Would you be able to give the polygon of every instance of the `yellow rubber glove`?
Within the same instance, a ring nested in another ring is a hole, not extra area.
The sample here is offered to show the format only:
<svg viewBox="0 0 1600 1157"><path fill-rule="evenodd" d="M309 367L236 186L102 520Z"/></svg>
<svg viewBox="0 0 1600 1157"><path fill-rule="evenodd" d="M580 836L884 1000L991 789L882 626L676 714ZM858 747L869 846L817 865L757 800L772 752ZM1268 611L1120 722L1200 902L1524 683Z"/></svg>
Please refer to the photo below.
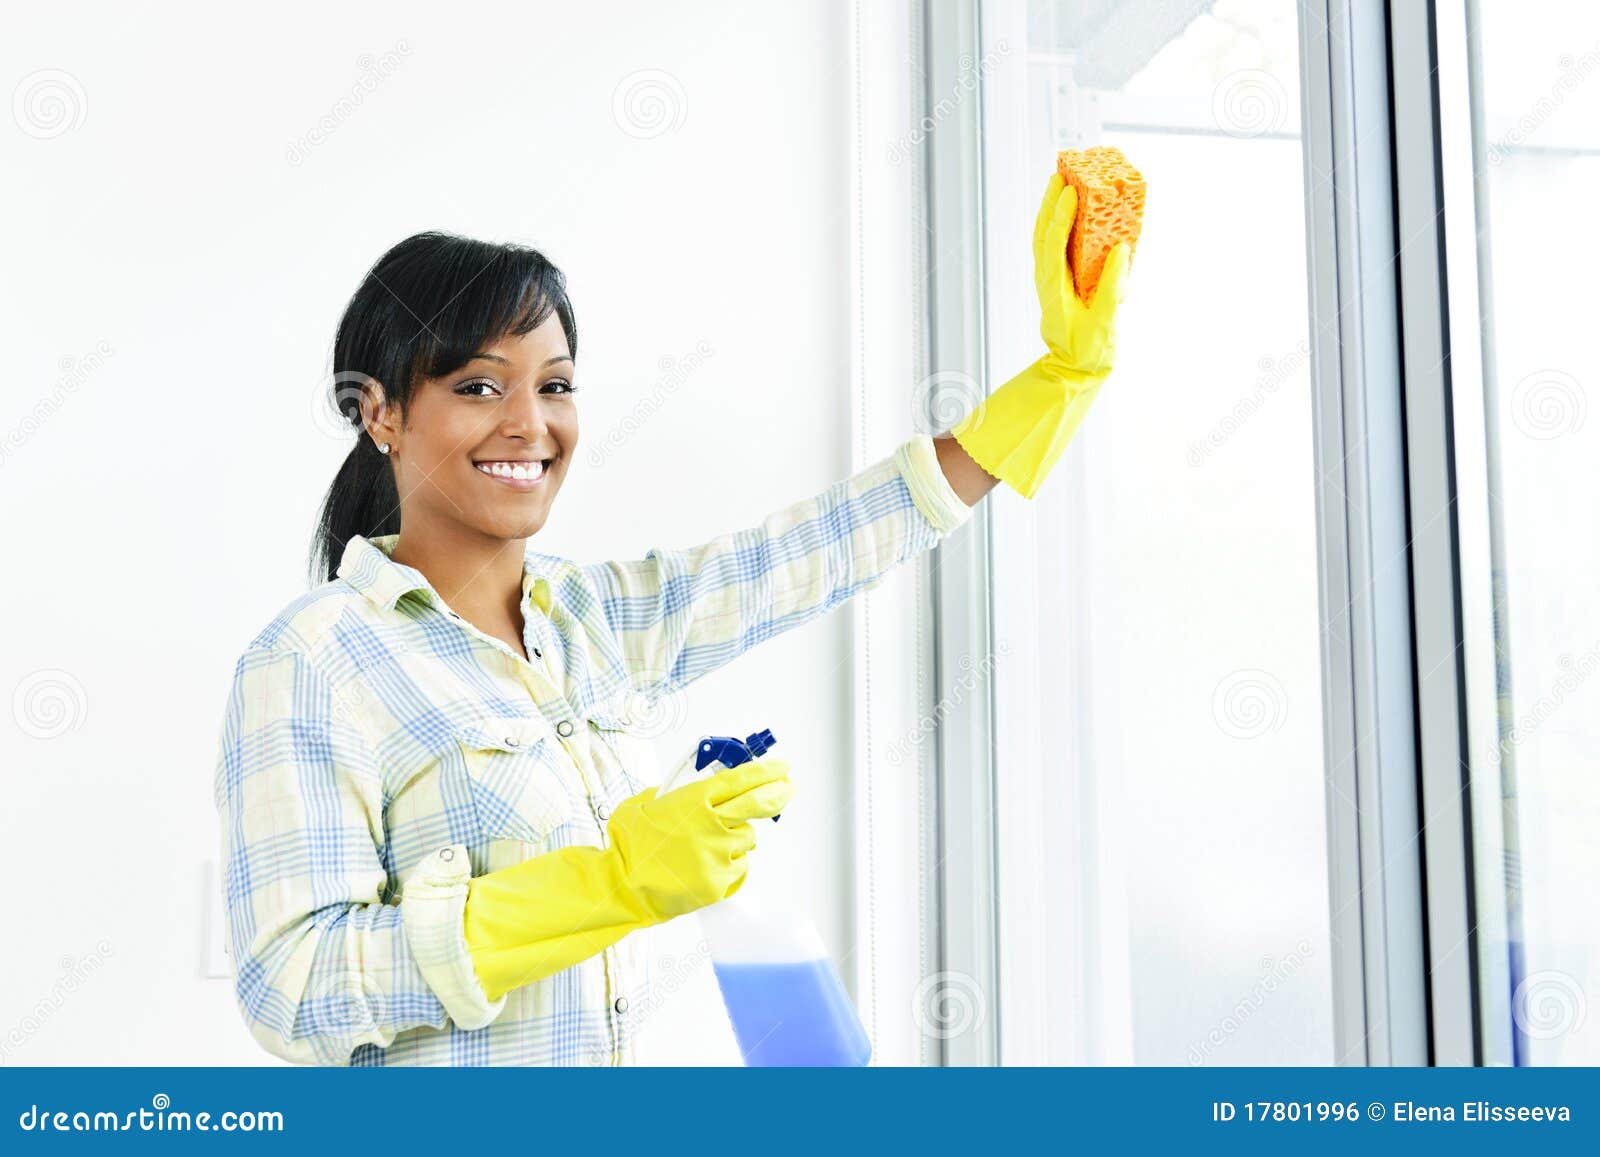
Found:
<svg viewBox="0 0 1600 1157"><path fill-rule="evenodd" d="M749 762L678 787L657 798L654 786L620 803L608 822L609 847L574 846L539 855L511 867L470 879L464 915L465 936L476 974L489 1000L594 955L632 931L653 925L736 894L748 874L747 854L757 839L750 820L780 814L793 796L787 762L771 758Z"/></svg>
<svg viewBox="0 0 1600 1157"><path fill-rule="evenodd" d="M1077 210L1077 193L1053 172L1036 220L1033 241L1036 286L1042 312L1041 331L1048 353L983 400L949 431L981 468L1031 499L1077 429L1112 366L1115 350L1114 312L1122 297L1132 251L1124 241L1111 249L1091 304L1085 305L1077 296L1066 260L1066 242Z"/></svg>

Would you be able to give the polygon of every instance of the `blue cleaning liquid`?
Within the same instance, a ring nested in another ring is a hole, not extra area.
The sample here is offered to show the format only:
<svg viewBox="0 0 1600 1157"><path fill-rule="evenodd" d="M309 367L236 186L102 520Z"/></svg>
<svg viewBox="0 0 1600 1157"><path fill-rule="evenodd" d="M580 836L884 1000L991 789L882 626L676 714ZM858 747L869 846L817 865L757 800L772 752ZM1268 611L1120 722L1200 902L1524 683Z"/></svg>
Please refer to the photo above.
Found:
<svg viewBox="0 0 1600 1157"><path fill-rule="evenodd" d="M870 1060L871 1047L852 1004L830 962L821 958L798 962L726 964L714 963L714 970L747 1067L799 1066L862 1067Z"/></svg>

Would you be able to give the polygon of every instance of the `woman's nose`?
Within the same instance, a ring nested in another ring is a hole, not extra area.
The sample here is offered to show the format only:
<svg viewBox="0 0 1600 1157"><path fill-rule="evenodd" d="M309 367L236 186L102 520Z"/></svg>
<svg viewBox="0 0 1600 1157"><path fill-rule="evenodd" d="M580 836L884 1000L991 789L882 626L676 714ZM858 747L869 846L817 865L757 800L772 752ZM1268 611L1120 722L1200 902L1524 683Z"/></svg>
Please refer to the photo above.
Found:
<svg viewBox="0 0 1600 1157"><path fill-rule="evenodd" d="M545 410L549 403L548 399L532 386L512 390L502 410L501 432L507 436L518 435L531 442L540 441L549 427Z"/></svg>

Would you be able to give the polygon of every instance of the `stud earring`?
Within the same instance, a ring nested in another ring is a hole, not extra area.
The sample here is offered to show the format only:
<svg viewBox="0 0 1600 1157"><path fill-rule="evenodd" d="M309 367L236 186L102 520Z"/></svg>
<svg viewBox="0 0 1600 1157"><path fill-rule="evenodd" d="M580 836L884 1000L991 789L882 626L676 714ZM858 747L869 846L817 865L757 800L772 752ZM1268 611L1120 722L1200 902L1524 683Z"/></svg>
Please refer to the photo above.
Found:
<svg viewBox="0 0 1600 1157"><path fill-rule="evenodd" d="M389 442L382 442L378 448L381 453L387 455L390 451L391 447Z"/></svg>

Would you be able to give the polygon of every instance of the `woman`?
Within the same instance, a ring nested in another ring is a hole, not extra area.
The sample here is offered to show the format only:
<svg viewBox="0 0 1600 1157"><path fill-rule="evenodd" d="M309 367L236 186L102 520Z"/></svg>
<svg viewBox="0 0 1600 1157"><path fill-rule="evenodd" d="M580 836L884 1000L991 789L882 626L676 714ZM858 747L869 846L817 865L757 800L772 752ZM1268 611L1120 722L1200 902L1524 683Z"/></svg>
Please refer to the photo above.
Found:
<svg viewBox="0 0 1600 1157"><path fill-rule="evenodd" d="M780 813L793 796L786 763L769 757L655 796L644 743L625 712L627 696L667 694L862 591L954 530L999 479L1031 499L1109 372L1128 249L1114 249L1091 306L1076 299L1063 255L1076 197L1053 175L1035 226L1034 249L1047 353L940 437L915 436L879 463L746 529L687 550L651 550L643 560L582 565L526 548L545 521L577 447L576 326L561 274L535 251L426 232L399 243L379 260L351 300L336 334L336 401L359 433L325 500L315 554L318 585L283 609L240 656L222 730L215 785L223 843L225 906L238 1003L255 1039L289 1061L338 1065L634 1064L634 1023L650 992L642 930L736 893L745 878L757 820Z"/></svg>

